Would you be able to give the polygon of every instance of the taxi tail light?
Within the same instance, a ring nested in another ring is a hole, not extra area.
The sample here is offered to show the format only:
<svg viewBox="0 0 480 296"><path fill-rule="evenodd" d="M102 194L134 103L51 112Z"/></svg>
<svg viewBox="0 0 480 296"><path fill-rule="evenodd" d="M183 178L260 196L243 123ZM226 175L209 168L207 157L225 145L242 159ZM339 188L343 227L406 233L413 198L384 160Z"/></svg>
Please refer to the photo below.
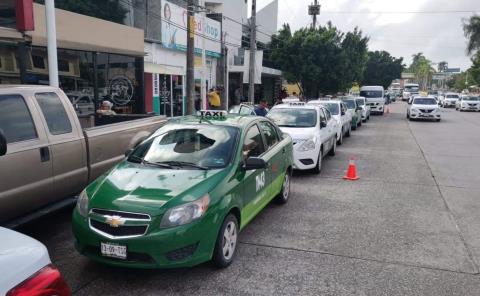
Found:
<svg viewBox="0 0 480 296"><path fill-rule="evenodd" d="M70 296L71 292L69 287L60 273L59 270L52 265L47 265L39 271L26 280L15 287L6 293L6 296L51 296L55 295L62 296Z"/></svg>

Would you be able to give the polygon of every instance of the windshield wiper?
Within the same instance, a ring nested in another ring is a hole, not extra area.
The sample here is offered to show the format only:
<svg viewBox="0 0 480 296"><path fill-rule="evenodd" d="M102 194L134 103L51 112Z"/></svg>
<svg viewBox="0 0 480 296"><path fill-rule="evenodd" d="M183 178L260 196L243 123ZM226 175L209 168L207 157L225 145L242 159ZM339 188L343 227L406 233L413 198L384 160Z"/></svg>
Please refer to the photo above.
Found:
<svg viewBox="0 0 480 296"><path fill-rule="evenodd" d="M135 155L131 155L127 158L127 162L128 161L136 163L141 163L143 162L143 158L139 157Z"/></svg>
<svg viewBox="0 0 480 296"><path fill-rule="evenodd" d="M158 162L151 162L144 160L143 159L142 163L148 165L156 166L169 169L173 169L172 165L166 163Z"/></svg>
<svg viewBox="0 0 480 296"><path fill-rule="evenodd" d="M182 167L189 167L196 168L202 170L209 170L209 168L204 166L198 165L194 163L189 162L177 161L165 161L161 162L157 162L156 164L160 164L164 165Z"/></svg>

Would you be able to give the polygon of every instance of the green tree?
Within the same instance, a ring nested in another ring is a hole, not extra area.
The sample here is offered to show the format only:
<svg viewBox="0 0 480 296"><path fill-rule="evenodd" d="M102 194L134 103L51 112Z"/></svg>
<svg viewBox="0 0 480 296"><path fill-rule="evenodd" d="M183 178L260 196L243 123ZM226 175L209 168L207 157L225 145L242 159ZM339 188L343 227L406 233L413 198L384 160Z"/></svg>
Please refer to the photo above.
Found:
<svg viewBox="0 0 480 296"><path fill-rule="evenodd" d="M444 72L448 67L448 62L444 61L442 61L438 63L437 68L438 72Z"/></svg>
<svg viewBox="0 0 480 296"><path fill-rule="evenodd" d="M376 51L368 53L369 58L365 69L364 78L362 82L363 85L379 85L388 88L392 81L401 77L401 74L404 68L403 58L396 58L392 56L386 51Z"/></svg>
<svg viewBox="0 0 480 296"><path fill-rule="evenodd" d="M357 29L346 34L342 33L330 23L320 28L303 28L292 34L290 27L286 25L273 37L266 54L267 60L283 71L285 78L291 83L297 83L304 94L311 97L315 97L322 93L333 93L351 86L352 82L361 80L367 60L367 47L368 39L362 36L362 32Z"/></svg>
<svg viewBox="0 0 480 296"><path fill-rule="evenodd" d="M426 90L431 80L433 74L435 70L432 66L432 61L428 60L421 52L416 54L412 55L412 63L408 69L409 72L415 73L415 79L420 85L423 90Z"/></svg>
<svg viewBox="0 0 480 296"><path fill-rule="evenodd" d="M122 24L124 23L124 19L128 10L121 4L121 0L56 0L55 3L56 8L57 8L97 18ZM35 0L36 3L44 4L45 0Z"/></svg>
<svg viewBox="0 0 480 296"><path fill-rule="evenodd" d="M467 52L469 55L474 53L478 51L480 51L480 16L476 15L472 16L470 19L465 22L464 21L463 27L465 36L468 40L467 48Z"/></svg>
<svg viewBox="0 0 480 296"><path fill-rule="evenodd" d="M478 53L472 58L472 65L469 70L469 80L471 80L471 85L475 85L480 86L480 52L476 52Z"/></svg>

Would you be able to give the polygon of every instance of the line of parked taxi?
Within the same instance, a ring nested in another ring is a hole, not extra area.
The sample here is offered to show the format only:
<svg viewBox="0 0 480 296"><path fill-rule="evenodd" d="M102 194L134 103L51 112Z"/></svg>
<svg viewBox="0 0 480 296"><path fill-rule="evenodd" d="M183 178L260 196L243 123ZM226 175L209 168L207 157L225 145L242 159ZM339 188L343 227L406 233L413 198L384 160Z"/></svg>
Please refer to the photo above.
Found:
<svg viewBox="0 0 480 296"><path fill-rule="evenodd" d="M229 114L225 111L200 111L197 115L171 119L136 147L126 152L125 157L121 162L95 180L81 192L72 216L72 227L77 251L95 261L110 265L135 268L164 268L187 267L210 261L219 267L227 267L235 258L240 231L253 220L258 213L273 200L280 204L288 203L293 170L307 170L317 173L321 172L323 158L327 155L335 155L337 145L341 145L348 136L370 118L370 112L364 98L345 97L338 100L316 100L308 102L292 101L273 106L266 117L234 114ZM17 278L0 281L0 286L7 291L18 288L26 274L20 274ZM68 295L70 290L56 270L51 279L52 284L61 283L58 295ZM44 252L44 266L49 262L48 253ZM32 272L39 270L39 266L31 266ZM42 268L41 277L45 274Z"/></svg>

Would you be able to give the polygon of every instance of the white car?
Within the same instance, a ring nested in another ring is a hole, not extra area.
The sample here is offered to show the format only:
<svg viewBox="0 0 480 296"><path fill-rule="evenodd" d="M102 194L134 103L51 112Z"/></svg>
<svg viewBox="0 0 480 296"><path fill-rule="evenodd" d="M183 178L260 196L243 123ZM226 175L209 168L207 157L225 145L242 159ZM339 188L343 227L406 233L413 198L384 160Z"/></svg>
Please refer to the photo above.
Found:
<svg viewBox="0 0 480 296"><path fill-rule="evenodd" d="M463 111L479 111L480 113L480 97L478 96L462 96L456 103L456 110Z"/></svg>
<svg viewBox="0 0 480 296"><path fill-rule="evenodd" d="M459 94L455 93L446 93L442 102L442 107L446 108L451 107L455 107L457 101L460 97Z"/></svg>
<svg viewBox="0 0 480 296"><path fill-rule="evenodd" d="M327 108L330 112L332 116L336 121L335 127L337 136L337 144L342 145L344 137L350 137L351 133L351 125L352 117L350 113L351 112L347 112L347 108L343 102L338 100L325 101L321 100L313 100L308 102L309 105L321 105Z"/></svg>
<svg viewBox="0 0 480 296"><path fill-rule="evenodd" d="M407 111L407 117L409 120L420 119L426 119L440 121L441 119L441 112L436 100L432 97L426 97L416 96L409 104Z"/></svg>
<svg viewBox="0 0 480 296"><path fill-rule="evenodd" d="M362 121L365 122L369 120L370 118L371 111L371 107L366 103L366 98L362 97L356 97L357 104L362 110Z"/></svg>
<svg viewBox="0 0 480 296"><path fill-rule="evenodd" d="M371 109L371 113L383 114L384 112L385 98L385 92L383 86L363 86L360 90L360 97L362 97L366 98L366 102L367 104Z"/></svg>
<svg viewBox="0 0 480 296"><path fill-rule="evenodd" d="M47 249L44 245L32 238L0 226L0 295L16 296L25 295L53 295L64 296L71 295L70 289L59 272L51 263Z"/></svg>
<svg viewBox="0 0 480 296"><path fill-rule="evenodd" d="M336 141L337 137L335 127L336 120L331 115L329 111L323 106L308 105L302 102L294 102L287 104L280 104L273 107L268 114L267 117L273 120L283 132L291 136L293 143L294 169L303 170L313 170L316 174L320 173L322 166L322 158L328 154L335 155L336 149Z"/></svg>

